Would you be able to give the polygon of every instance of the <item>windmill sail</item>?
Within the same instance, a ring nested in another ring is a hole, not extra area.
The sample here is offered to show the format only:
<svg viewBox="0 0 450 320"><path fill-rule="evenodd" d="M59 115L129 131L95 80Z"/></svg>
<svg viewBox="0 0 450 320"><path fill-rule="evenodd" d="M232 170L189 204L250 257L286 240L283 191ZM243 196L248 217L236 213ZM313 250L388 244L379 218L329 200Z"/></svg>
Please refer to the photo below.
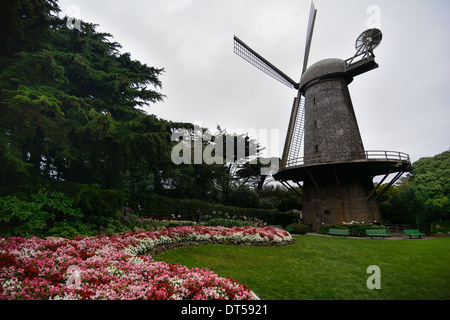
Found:
<svg viewBox="0 0 450 320"><path fill-rule="evenodd" d="M311 2L310 12L308 25L306 39L305 50L303 66L302 75L306 70L308 64L309 56L313 33L317 11L315 7L313 2Z"/></svg>
<svg viewBox="0 0 450 320"><path fill-rule="evenodd" d="M294 100L289 124L284 148L283 152L282 163L282 168L293 166L301 164L301 159L300 155L302 138L304 125L305 104L305 100L299 91L299 95Z"/></svg>
<svg viewBox="0 0 450 320"><path fill-rule="evenodd" d="M305 116L305 98L299 88L299 84L285 74L252 49L240 39L234 36L234 52L239 56L265 73L289 87L297 89L298 93L293 105L287 134L283 151L281 167L282 169L288 166L292 166L300 164L301 159L300 157L301 145L303 137ZM302 75L307 70L309 55L317 11L312 1L311 5L307 30Z"/></svg>
<svg viewBox="0 0 450 320"><path fill-rule="evenodd" d="M291 88L298 88L298 83L297 83L281 71L252 49L241 40L234 35L234 52L239 56L254 66L270 76Z"/></svg>
<svg viewBox="0 0 450 320"><path fill-rule="evenodd" d="M305 115L305 98L300 91L294 103L291 113L290 121L286 138L285 145L282 157L282 168L293 166L301 164L300 154L302 141L303 139ZM311 2L310 12L307 30L302 75L306 71L308 63L309 55L312 39L317 10L316 10L313 2Z"/></svg>

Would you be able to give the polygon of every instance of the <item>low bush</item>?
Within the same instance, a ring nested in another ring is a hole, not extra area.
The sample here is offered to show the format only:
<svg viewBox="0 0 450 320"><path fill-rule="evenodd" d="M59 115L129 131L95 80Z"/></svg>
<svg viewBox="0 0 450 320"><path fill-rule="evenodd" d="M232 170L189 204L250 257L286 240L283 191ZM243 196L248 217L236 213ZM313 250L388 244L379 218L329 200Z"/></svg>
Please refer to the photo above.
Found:
<svg viewBox="0 0 450 320"><path fill-rule="evenodd" d="M297 234L306 234L306 233L311 231L311 228L308 226L304 224L298 223L293 223L288 226L292 228L294 233Z"/></svg>
<svg viewBox="0 0 450 320"><path fill-rule="evenodd" d="M53 236L72 239L78 236L92 236L100 234L111 235L124 232L131 230L144 230L151 231L166 226L161 223L129 213L125 215L118 212L111 216L84 215L81 209L76 207L75 201L71 198L62 193L54 192L33 194L27 198L20 198L17 196L6 196L0 198L0 236L19 236L29 238L34 236L43 238L49 236Z"/></svg>
<svg viewBox="0 0 450 320"><path fill-rule="evenodd" d="M103 189L97 184L92 185L79 185L77 194L74 195L74 201L77 207L81 208L86 215L97 215L114 217L121 211L126 201L126 191L115 189Z"/></svg>
<svg viewBox="0 0 450 320"><path fill-rule="evenodd" d="M277 209L242 208L242 207L227 206L220 204L191 199L175 199L155 194L149 195L150 200L145 207L146 209L139 212L140 215L149 217L154 216L171 218L176 217L185 220L196 220L196 213L199 209L201 213L201 220L206 221L216 218L221 218L235 220L257 219L271 225L281 225L285 226L298 221L300 216L295 211L281 212Z"/></svg>
<svg viewBox="0 0 450 320"><path fill-rule="evenodd" d="M434 234L439 233L449 233L450 231L450 220L445 220L447 221L435 221L430 224L430 232Z"/></svg>
<svg viewBox="0 0 450 320"><path fill-rule="evenodd" d="M160 226L163 227L170 228L174 227L187 226L192 226L197 225L197 223L193 221L178 221L172 220L174 221L167 221L169 222L163 221L159 221Z"/></svg>
<svg viewBox="0 0 450 320"><path fill-rule="evenodd" d="M48 229L54 228L56 224L66 221L76 220L84 216L79 208L74 208L72 199L66 196L62 193L53 192L51 193L46 193L32 194L28 199L24 199L14 196L6 196L0 198L0 236L22 236L26 237L47 235Z"/></svg>
<svg viewBox="0 0 450 320"><path fill-rule="evenodd" d="M252 222L248 221L235 220L229 219L218 218L214 218L205 223L208 226L218 226L229 227L229 228L237 226L238 227L247 226L251 226L256 227L256 224Z"/></svg>

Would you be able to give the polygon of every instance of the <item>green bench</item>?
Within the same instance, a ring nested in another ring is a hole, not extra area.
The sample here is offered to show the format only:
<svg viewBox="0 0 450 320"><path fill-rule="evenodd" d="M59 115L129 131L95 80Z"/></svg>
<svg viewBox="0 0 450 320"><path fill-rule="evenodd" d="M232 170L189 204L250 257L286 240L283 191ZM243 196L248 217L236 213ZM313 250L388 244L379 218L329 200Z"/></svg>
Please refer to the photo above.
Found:
<svg viewBox="0 0 450 320"><path fill-rule="evenodd" d="M421 236L427 235L423 233L422 233L417 229L411 229L409 230L403 230L405 234L405 235L409 235L411 240L413 236L418 236L420 240Z"/></svg>
<svg viewBox="0 0 450 320"><path fill-rule="evenodd" d="M287 225L289 226L286 226L286 231L290 232L288 233L293 233L294 231L294 230L291 226Z"/></svg>
<svg viewBox="0 0 450 320"><path fill-rule="evenodd" d="M330 228L328 232L329 235L347 236L349 235L349 233L348 229L336 229Z"/></svg>
<svg viewBox="0 0 450 320"><path fill-rule="evenodd" d="M388 237L391 235L389 234L388 234L386 230L382 229L366 229L366 234L371 237L371 240L374 237L383 237L384 240L384 237Z"/></svg>
<svg viewBox="0 0 450 320"><path fill-rule="evenodd" d="M282 229L282 226L280 225L270 225L268 226L277 228Z"/></svg>

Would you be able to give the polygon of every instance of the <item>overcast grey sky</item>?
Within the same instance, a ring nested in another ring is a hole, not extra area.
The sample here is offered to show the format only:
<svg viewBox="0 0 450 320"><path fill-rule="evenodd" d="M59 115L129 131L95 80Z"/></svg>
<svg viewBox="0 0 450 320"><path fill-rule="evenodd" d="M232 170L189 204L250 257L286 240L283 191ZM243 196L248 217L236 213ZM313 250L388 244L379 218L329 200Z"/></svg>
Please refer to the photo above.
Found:
<svg viewBox="0 0 450 320"><path fill-rule="evenodd" d="M309 0L73 0L61 0L59 4L63 14L72 15L77 9L82 20L100 25L98 31L111 33L114 40L123 46L122 51L131 53L132 58L148 65L166 69L161 78L163 84L162 93L167 96L166 101L151 106L146 111L166 120L200 123L214 132L217 124L231 133L236 130L279 130L279 139L275 142L269 135L268 142L272 147L278 145L278 154L269 151L268 156L281 156L293 99L297 93L258 70L233 53L233 34L238 37L297 82L301 73L310 4ZM383 34L383 41L375 51L379 68L356 77L349 87L365 150L392 150L409 153L413 162L450 149L450 58L450 1L446 0L315 0L317 15L309 62L309 65L326 58L349 58L355 54L355 39L372 23L377 23ZM379 8L379 17L375 11L367 11L371 5Z"/></svg>

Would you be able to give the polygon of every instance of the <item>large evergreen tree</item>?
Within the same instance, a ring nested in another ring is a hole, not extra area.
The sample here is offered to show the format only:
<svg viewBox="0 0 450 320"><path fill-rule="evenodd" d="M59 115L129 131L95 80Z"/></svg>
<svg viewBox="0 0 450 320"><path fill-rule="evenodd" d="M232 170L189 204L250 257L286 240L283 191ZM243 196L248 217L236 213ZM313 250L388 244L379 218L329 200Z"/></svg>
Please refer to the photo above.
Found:
<svg viewBox="0 0 450 320"><path fill-rule="evenodd" d="M56 0L1 0L0 26L0 122L0 196L20 194L24 197L47 190L66 193L86 213L97 215L114 214L127 202L133 207L144 206L150 199L147 193L158 193L173 197L206 200L241 206L258 206L257 194L249 184L253 184L261 191L266 177L259 175L261 164L249 164L249 138L244 135L230 135L234 142L234 154L232 160L221 164L172 164L171 152L175 142L170 140L172 131L177 128L194 128L192 124L166 121L144 112L142 107L163 101L159 76L165 71L132 59L129 53L122 53L120 44L110 40L111 35L96 31L96 25L81 21L78 28L67 27L67 19L59 16L60 10ZM244 159L238 159L237 144L245 139ZM224 154L228 134L222 130ZM206 148L213 141L202 141L202 147Z"/></svg>
<svg viewBox="0 0 450 320"><path fill-rule="evenodd" d="M0 170L1 194L8 194L16 192L36 192L44 187L63 184L96 185L103 189L122 189L134 183L129 179L124 183L123 174L141 168L143 162L149 172L158 172L170 162L170 128L176 125L142 112L141 106L162 101L163 95L157 90L161 88L159 76L164 70L148 66L132 59L128 53L119 53L120 45L109 40L110 35L97 32L93 24L81 22L81 30L68 28L64 19L58 17L59 9L56 2L43 0L35 1L20 0L16 1L2 1L2 34L0 54L0 159L2 165Z"/></svg>

